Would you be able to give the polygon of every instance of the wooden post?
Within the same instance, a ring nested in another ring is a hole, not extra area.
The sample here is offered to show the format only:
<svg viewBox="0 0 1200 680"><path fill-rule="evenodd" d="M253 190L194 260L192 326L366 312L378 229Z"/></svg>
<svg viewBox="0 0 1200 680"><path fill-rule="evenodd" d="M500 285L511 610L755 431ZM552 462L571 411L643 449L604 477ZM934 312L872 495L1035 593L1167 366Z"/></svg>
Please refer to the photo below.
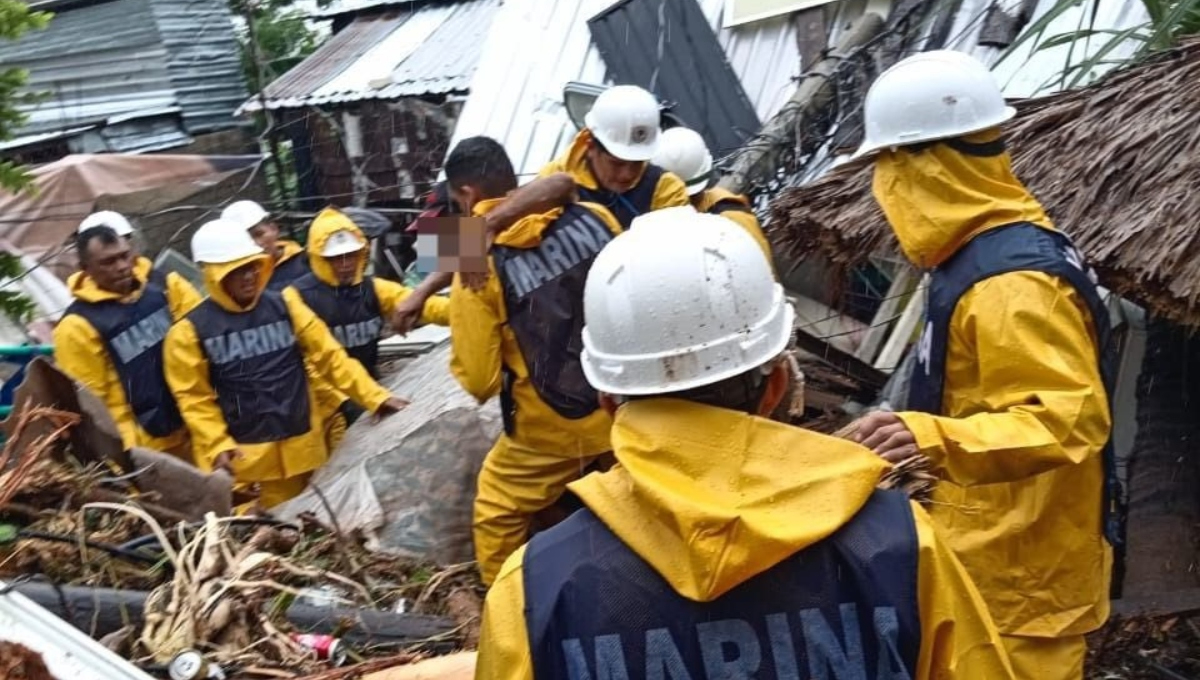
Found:
<svg viewBox="0 0 1200 680"><path fill-rule="evenodd" d="M770 121L766 123L758 134L747 142L735 160L732 169L719 181L719 186L735 193L743 193L759 179L771 171L778 153L778 139L794 139L796 126L806 118L810 118L830 105L836 93L831 77L842 60L880 34L884 27L884 20L876 14L865 14L856 21L854 25L842 38L829 56L804 73L803 78L795 94Z"/></svg>
<svg viewBox="0 0 1200 680"><path fill-rule="evenodd" d="M891 373L898 365L909 340L912 336L923 316L926 294L925 286L919 286L910 299L901 317L897 322L892 333L885 344L874 364L875 368Z"/></svg>
<svg viewBox="0 0 1200 680"><path fill-rule="evenodd" d="M901 264L877 312L871 322L855 355L860 359L870 363L874 360L892 325L890 321L901 309L902 299L912 288L917 278L915 269L906 264Z"/></svg>

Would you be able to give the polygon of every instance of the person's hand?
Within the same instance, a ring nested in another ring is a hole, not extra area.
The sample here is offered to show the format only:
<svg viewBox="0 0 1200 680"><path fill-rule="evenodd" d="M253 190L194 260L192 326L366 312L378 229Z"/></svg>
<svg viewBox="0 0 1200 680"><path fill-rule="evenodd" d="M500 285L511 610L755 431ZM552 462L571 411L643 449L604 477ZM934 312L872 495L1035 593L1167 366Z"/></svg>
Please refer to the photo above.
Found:
<svg viewBox="0 0 1200 680"><path fill-rule="evenodd" d="M233 462L244 459L244 455L240 450L235 448L219 453L213 464L213 470L223 470L230 475L234 477Z"/></svg>
<svg viewBox="0 0 1200 680"><path fill-rule="evenodd" d="M404 336L414 328L421 318L426 300L424 296L415 291L400 302L396 307L391 318L391 325L398 334Z"/></svg>
<svg viewBox="0 0 1200 680"><path fill-rule="evenodd" d="M897 464L917 455L918 451L914 435L894 412L878 411L870 413L858 420L849 438L854 441L872 450L889 463Z"/></svg>
<svg viewBox="0 0 1200 680"><path fill-rule="evenodd" d="M373 421L377 423L383 419L396 413L406 408L411 402L395 396L390 396L375 412Z"/></svg>

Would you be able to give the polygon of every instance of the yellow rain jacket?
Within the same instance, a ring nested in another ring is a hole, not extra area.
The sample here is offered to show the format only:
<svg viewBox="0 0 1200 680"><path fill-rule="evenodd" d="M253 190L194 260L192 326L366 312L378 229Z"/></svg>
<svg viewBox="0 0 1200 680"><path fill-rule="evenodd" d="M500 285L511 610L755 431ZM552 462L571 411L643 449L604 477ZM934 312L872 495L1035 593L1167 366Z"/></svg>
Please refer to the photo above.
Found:
<svg viewBox="0 0 1200 680"><path fill-rule="evenodd" d="M281 250L279 259L274 262L272 276L268 283L268 288L274 290L282 290L295 280L308 273L310 264L305 256L305 249L298 243L289 239L280 239L277 243Z"/></svg>
<svg viewBox="0 0 1200 680"><path fill-rule="evenodd" d="M856 444L741 413L674 399L633 400L619 409L611 435L619 465L607 473L591 475L569 486L615 535L663 577L682 597L708 603L833 533L850 519L868 499L886 466L878 458ZM1012 677L999 637L973 584L935 530L927 515L914 503L913 514L919 547L917 595L922 635L915 680L987 680ZM523 563L525 547L509 558L486 599L476 679L483 680L525 680L533 678L524 609Z"/></svg>
<svg viewBox="0 0 1200 680"><path fill-rule="evenodd" d="M455 276L451 287L452 371L464 389L482 403L498 394L501 387L501 365L507 365L516 375L512 390L515 403L517 440L524 446L541 450L583 455L609 451L608 431L612 420L601 410L579 420L569 420L559 415L540 398L530 380L527 366L514 334L508 326L503 293L493 260L489 257L489 275L484 289L476 291L464 286L460 276ZM496 245L518 248L534 246L541 242L541 234L563 213L561 208L546 213L523 218L495 238ZM582 204L591 209L616 234L621 230L615 219L599 205ZM504 199L482 201L475 208L476 215L485 215Z"/></svg>
<svg viewBox="0 0 1200 680"><path fill-rule="evenodd" d="M81 316L70 314L63 317L54 330L55 359L59 367L94 393L104 402L117 425L125 448L141 447L176 453L185 451L189 436L185 427L161 439L151 436L142 429L134 416L121 380L98 332ZM166 293L172 319L177 321L201 301L201 297L186 279L173 272L166 275ZM110 300L131 304L138 300L145 289L141 286L126 298L101 289L81 271L68 277L68 288L76 299L92 303ZM143 285L148 279L154 264L149 259L139 256L134 267L134 277Z"/></svg>
<svg viewBox="0 0 1200 680"><path fill-rule="evenodd" d="M595 191L601 189L587 162L587 150L592 137L590 131L585 128L577 134L567 152L561 157L550 162L538 173L540 178L559 172L567 172L579 186ZM651 210L689 205L689 199L683 181L672 173L664 172L656 185L651 205Z"/></svg>
<svg viewBox="0 0 1200 680"><path fill-rule="evenodd" d="M710 213L721 202L736 202L746 209L728 209L713 213L721 215L742 226L756 241L766 256L773 269L774 263L771 247L755 215L751 210L750 202L746 197L718 187L712 187L698 194L695 206L699 212Z"/></svg>
<svg viewBox="0 0 1200 680"><path fill-rule="evenodd" d="M309 231L307 250L312 273L319 281L331 287L337 287L337 279L327 259L319 254L332 234L342 230L351 231L366 243L366 237L350 218L333 208L325 208L314 220ZM411 289L399 283L373 276L372 281L384 321L389 322L398 305L412 293ZM324 418L340 418L338 408L349 397L332 386L329 379L316 370L309 370ZM450 299L444 296L436 295L430 297L424 305L420 323L448 326ZM327 441L331 452L337 446L345 432L344 421L333 426ZM302 297L294 287L289 285L282 294L291 304L304 304ZM367 264L367 252L364 248L361 257L354 285L362 282Z"/></svg>
<svg viewBox="0 0 1200 680"><path fill-rule="evenodd" d="M305 474L321 466L327 458L320 409L310 379L309 386L312 426L308 433L277 442L242 444L234 441L227 431L226 422L209 379L209 367L191 319L185 318L174 325L168 334L165 347L167 379L176 395L180 409L192 433L196 462L202 470L210 471L219 453L237 448L245 457L232 463L238 483L285 480ZM294 334L307 361L331 379L336 387L350 394L364 408L374 412L390 397L389 393L373 381L360 364L350 360L324 324L307 307L292 300L286 300ZM239 307L223 290L220 282L235 269L257 259L264 261L260 285L264 288L271 275L271 259L265 255L255 255L225 264L203 266L206 287L212 300L227 312L234 314L252 309Z"/></svg>
<svg viewBox="0 0 1200 680"><path fill-rule="evenodd" d="M552 505L592 458L610 450L609 433L612 418L601 408L582 418L571 420L560 415L542 399L531 380L529 369L508 319L503 292L493 258L488 257L489 275L484 287L477 291L463 285L460 275L454 277L451 296L451 370L466 391L483 403L501 391L503 365L513 373L514 435L502 434L486 457L479 477L474 512L474 542L482 581L489 585L507 557L526 541L532 515ZM541 243L543 233L563 212L562 208L524 218L495 237L495 245L530 249ZM622 231L615 218L599 205L579 204L588 207L615 234ZM482 201L474 211L483 216L502 200Z"/></svg>
<svg viewBox="0 0 1200 680"><path fill-rule="evenodd" d="M1002 634L1032 637L1072 637L1098 628L1108 618L1111 551L1100 531L1104 474L1101 454L1112 427L1109 407L1099 371L1095 335L1087 305L1068 282L1039 272L1019 271L983 280L961 297L950 321L945 372L944 416L913 412L898 414L915 436L919 449L939 466L946 481L938 486L930 513L976 582ZM941 143L919 153L884 152L876 162L874 193L909 260L921 268L937 267L972 238L991 229L1023 220L1053 230L1051 220L1012 172L1009 154L987 157L966 156ZM1000 134L996 129L967 138L976 143L994 141Z"/></svg>

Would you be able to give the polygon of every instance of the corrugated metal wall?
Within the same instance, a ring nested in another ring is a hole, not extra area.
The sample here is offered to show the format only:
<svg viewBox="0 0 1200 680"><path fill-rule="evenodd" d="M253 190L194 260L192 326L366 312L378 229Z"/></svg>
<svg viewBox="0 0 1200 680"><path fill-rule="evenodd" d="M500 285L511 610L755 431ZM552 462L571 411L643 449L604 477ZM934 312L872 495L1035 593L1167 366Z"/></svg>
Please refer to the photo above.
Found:
<svg viewBox="0 0 1200 680"><path fill-rule="evenodd" d="M231 15L226 0L150 0L161 40L168 52L167 70L178 102L182 109L185 128L192 134L228 128L246 122L233 119L233 112L248 95L240 62L238 45L233 32Z"/></svg>
<svg viewBox="0 0 1200 680"><path fill-rule="evenodd" d="M592 39L604 58L610 76L617 82L635 84L651 90L659 97L676 103L675 113L704 137L710 149L719 156L737 149L761 127L757 115L712 28L695 0L624 0L588 20Z"/></svg>

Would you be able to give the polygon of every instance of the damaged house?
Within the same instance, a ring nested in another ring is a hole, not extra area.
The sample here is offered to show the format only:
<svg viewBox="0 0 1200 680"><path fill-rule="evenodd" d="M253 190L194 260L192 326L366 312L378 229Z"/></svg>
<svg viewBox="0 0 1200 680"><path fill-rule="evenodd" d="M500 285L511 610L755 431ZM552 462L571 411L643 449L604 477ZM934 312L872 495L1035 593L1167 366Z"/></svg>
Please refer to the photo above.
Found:
<svg viewBox="0 0 1200 680"><path fill-rule="evenodd" d="M313 54L266 87L262 95L246 101L237 112L242 116L266 111L279 136L287 140L297 175L300 202L305 208L315 210L329 203L386 206L411 205L411 201L429 190L436 176L480 56L480 45L500 4L499 0L456 0L444 2L371 2L360 0L340 3L319 17L331 20L333 36Z"/></svg>

